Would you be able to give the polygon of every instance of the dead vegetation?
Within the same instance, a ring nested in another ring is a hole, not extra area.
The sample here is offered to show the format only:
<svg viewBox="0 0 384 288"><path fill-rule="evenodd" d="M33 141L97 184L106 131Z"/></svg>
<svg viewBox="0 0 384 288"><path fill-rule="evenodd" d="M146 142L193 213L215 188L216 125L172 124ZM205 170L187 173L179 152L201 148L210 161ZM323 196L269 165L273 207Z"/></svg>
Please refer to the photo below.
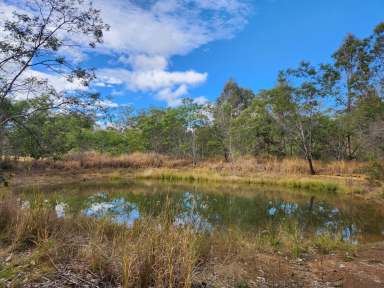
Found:
<svg viewBox="0 0 384 288"><path fill-rule="evenodd" d="M31 160L23 163L33 169L62 169L66 170L87 169L116 168L131 168L135 169L144 168L150 168L167 167L174 168L184 166L188 166L190 162L188 159L176 159L163 155L152 153L141 153L125 154L117 156L88 152L89 153L74 154L70 154L66 156L61 160L44 159L40 160Z"/></svg>
<svg viewBox="0 0 384 288"><path fill-rule="evenodd" d="M116 168L130 168L134 169L155 168L204 168L209 170L230 173L236 175L247 175L264 173L267 174L292 175L308 175L307 163L304 159L292 158L279 159L274 157L258 158L247 156L239 157L229 162L218 159L213 159L203 160L194 165L192 159L186 158L177 158L154 153L137 153L114 156L107 154L101 154L93 152L73 154L66 155L62 160L43 159L39 160L25 159L18 161L19 167L23 168L43 170L48 169L68 170L89 169ZM314 161L315 166L319 175L338 176L346 176L361 175L368 163L353 161Z"/></svg>
<svg viewBox="0 0 384 288"><path fill-rule="evenodd" d="M199 232L188 226L174 226L171 208L158 217L145 217L138 221L131 227L116 224L107 219L97 219L80 216L69 216L65 218L58 218L42 199L37 196L35 201L25 208L19 200L12 197L5 197L0 204L0 282L11 287L67 287L73 285L80 287L293 287L304 286L308 281L303 273L296 271L298 263L335 252L353 259L357 248L339 240L339 237L324 236L311 239L303 236L294 223L273 228L264 227L260 233L247 233L234 228L225 231Z"/></svg>

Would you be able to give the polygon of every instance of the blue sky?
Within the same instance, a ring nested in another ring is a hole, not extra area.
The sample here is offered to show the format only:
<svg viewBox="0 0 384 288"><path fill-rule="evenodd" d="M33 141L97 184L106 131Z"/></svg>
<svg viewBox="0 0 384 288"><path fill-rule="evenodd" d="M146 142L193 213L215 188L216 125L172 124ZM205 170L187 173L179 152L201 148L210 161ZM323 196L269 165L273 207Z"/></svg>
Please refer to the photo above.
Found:
<svg viewBox="0 0 384 288"><path fill-rule="evenodd" d="M97 67L98 79L91 88L111 97L110 106L130 104L140 109L155 106L165 107L178 105L183 97L190 97L199 102L214 101L218 96L226 81L231 78L242 86L256 90L273 87L278 70L296 66L301 60L308 60L315 64L331 61L331 56L348 32L361 37L368 36L376 25L384 19L384 0L204 0L94 0L94 5L100 9L105 22L111 25L111 30L104 35L105 42L95 50L91 50L84 44L81 49L63 49L60 53L72 59L74 63ZM10 11L17 9L25 9L24 0L0 0L0 20L10 15ZM66 90L76 89L76 85L44 71L31 71L40 76L48 78L57 89ZM83 39L73 39L81 44Z"/></svg>
<svg viewBox="0 0 384 288"><path fill-rule="evenodd" d="M280 0L270 1L266 0L258 1L254 0L255 12L248 18L249 22L242 31L236 34L233 39L211 43L194 51L185 57L175 57L172 62L176 70L191 66L198 71L207 71L209 76L206 83L191 92L197 95L205 95L208 99L213 100L218 96L226 80L233 78L242 86L258 91L260 89L269 88L274 85L278 70L290 67L294 67L302 60L308 60L315 64L332 61L331 56L348 32L360 37L367 37L379 22L384 21L384 0L378 0Z"/></svg>

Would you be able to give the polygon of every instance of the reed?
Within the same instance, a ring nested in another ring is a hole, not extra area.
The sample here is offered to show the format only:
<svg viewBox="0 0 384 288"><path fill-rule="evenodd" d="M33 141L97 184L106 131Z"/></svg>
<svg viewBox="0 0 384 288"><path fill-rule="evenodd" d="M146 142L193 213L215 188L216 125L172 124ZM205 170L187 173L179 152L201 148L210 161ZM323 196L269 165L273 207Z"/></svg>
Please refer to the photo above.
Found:
<svg viewBox="0 0 384 288"><path fill-rule="evenodd" d="M223 174L204 169L185 170L175 169L160 168L158 169L154 169L139 171L134 174L136 178L145 179L156 179L164 181L170 181L175 182L179 181L184 182L217 182L240 183L257 185L262 186L276 186L294 189L295 190L302 190L316 192L334 193L339 192L355 192L356 189L361 189L357 182L356 184L347 186L345 182L338 179L326 178L302 177L282 176L276 177L264 175L260 175L256 177L248 176L240 176Z"/></svg>

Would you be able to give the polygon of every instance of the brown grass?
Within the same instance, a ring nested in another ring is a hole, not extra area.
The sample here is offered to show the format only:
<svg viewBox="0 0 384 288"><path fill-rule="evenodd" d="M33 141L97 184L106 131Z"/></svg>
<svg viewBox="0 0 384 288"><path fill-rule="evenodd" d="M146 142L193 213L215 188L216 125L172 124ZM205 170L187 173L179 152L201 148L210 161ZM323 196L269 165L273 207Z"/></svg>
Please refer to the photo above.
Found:
<svg viewBox="0 0 384 288"><path fill-rule="evenodd" d="M138 283L140 287L148 287L157 282L157 287L189 287L192 282L192 277L197 258L196 244L197 236L191 229L178 229L173 226L163 227L165 233L159 233L159 229L151 223L142 223L148 228L142 231L133 231L130 233L136 233L140 236L134 240L137 241L127 242L123 248L122 259L122 280L123 286L128 286L132 283Z"/></svg>
<svg viewBox="0 0 384 288"><path fill-rule="evenodd" d="M180 229L169 223L163 216L157 219L144 219L138 222L130 229L124 226L114 224L107 220L98 220L82 217L63 219L57 218L51 209L46 206L45 202L38 199L28 208L21 208L15 199L5 199L0 204L1 226L0 234L5 248L12 253L27 251L36 251L29 256L36 254L40 256L33 260L40 266L52 263L54 269L58 263L69 265L80 262L82 263L80 270L90 270L104 283L116 284L120 283L125 287L191 287L193 271L197 261L196 246L198 236L191 228Z"/></svg>
<svg viewBox="0 0 384 288"><path fill-rule="evenodd" d="M28 171L37 172L36 175L44 174L51 175L52 179L67 172L74 178L80 174L83 180L88 176L92 178L106 176L113 180L123 179L127 177L152 178L166 180L225 182L236 182L267 186L281 186L295 189L308 190L319 192L350 192L364 194L368 192L373 195L380 183L376 181L369 181L368 168L370 163L353 161L315 161L315 167L318 173L317 175L309 175L306 160L295 158L278 159L271 157L266 158L244 157L239 157L230 162L221 161L217 159L212 159L201 161L194 165L190 159L177 159L166 155L138 153L116 156L93 153L67 155L63 160L57 161L46 159L28 162L19 162L20 167L28 167ZM15 180L16 185L23 184L24 180ZM60 171L66 172L61 174L55 172ZM32 172L26 175L34 175Z"/></svg>
<svg viewBox="0 0 384 288"><path fill-rule="evenodd" d="M74 170L83 168L84 169L118 168L131 168L135 169L146 168L153 168L164 167L175 168L183 166L187 166L192 162L187 159L178 159L154 153L137 153L114 156L106 154L101 154L93 152L87 152L89 153L75 154L66 155L63 160L58 160L54 161L49 159L37 160L31 162L31 168L38 169L57 169Z"/></svg>
<svg viewBox="0 0 384 288"><path fill-rule="evenodd" d="M299 175L308 175L308 165L305 160L297 158L292 158L278 159L273 157L257 158L250 156L239 157L230 162L216 159L211 159L200 161L195 168L191 159L185 158L182 159L154 153L137 153L114 156L106 154L101 154L93 152L78 154L72 154L65 156L63 160L52 160L48 159L19 162L23 166L28 166L33 169L57 169L68 170L91 169L114 168L130 168L134 169L155 168L176 168L180 169L185 168L191 169L196 168L205 168L212 171L233 175L242 176L248 176L258 174ZM314 161L315 168L320 175L337 176L357 176L362 174L363 168L367 166L365 162L351 161Z"/></svg>
<svg viewBox="0 0 384 288"><path fill-rule="evenodd" d="M308 164L306 160L297 158L291 158L279 159L271 157L267 158L257 158L248 156L250 157L240 157L235 159L231 162L217 161L204 161L199 164L199 167L207 167L213 170L226 172L225 171L231 172L234 175L246 175L262 173L267 174L294 175L308 175ZM322 175L342 176L361 174L361 170L366 164L366 163L354 161L331 161L327 162L323 161L314 161L314 165L317 172Z"/></svg>
<svg viewBox="0 0 384 288"><path fill-rule="evenodd" d="M110 222L108 219L100 220L78 216L69 217L64 219L57 217L41 198L36 195L36 200L27 208L21 208L20 203L12 197L0 201L0 240L0 279L5 277L10 285L22 286L31 281L39 283L42 279L60 277L59 267L68 267L78 275L77 279L89 271L101 286L144 287L190 287L203 279L210 279L221 287L233 287L244 281L244 271L253 271L264 257L271 257L278 251L280 256L274 256L282 259L300 256L303 252L308 253L318 250L323 253L328 253L333 251L351 249L345 243L341 243L338 237L324 237L320 239L305 239L294 223L286 229L282 226L275 229L269 228L258 233L245 233L235 228L224 231L214 231L208 234L195 231L190 227L178 227L172 224L170 209L166 209L166 213L155 218L144 218L137 222L130 228ZM5 266L1 266L2 252L6 251L7 255L18 255ZM276 267L264 263L263 269L271 269L271 278L276 277ZM257 272L248 272L249 277L257 279ZM228 274L226 269L230 269L231 277L227 278ZM223 269L218 279L217 271ZM221 283L224 278L227 283Z"/></svg>

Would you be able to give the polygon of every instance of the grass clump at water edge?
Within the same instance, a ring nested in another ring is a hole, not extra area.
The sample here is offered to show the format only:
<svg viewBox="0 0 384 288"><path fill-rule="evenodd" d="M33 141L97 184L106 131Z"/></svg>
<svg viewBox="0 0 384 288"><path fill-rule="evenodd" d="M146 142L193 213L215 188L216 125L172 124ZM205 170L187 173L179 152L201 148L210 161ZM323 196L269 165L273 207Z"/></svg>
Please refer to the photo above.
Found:
<svg viewBox="0 0 384 288"><path fill-rule="evenodd" d="M291 257L297 257L313 249L322 249L326 252L338 250L341 244L329 245L322 240L312 241L304 236L297 223L281 223L281 225L267 225L258 232L245 232L235 227L224 230L214 230L209 233L195 230L190 226L174 226L174 216L171 208L158 217L144 217L129 227L111 222L110 219L97 219L80 216L70 216L66 218L58 218L54 212L41 197L36 196L36 201L27 207L22 208L20 201L11 197L0 201L0 224L1 254L2 260L10 255L16 255L7 260L7 265L0 265L0 276L8 285L26 285L27 281L41 281L43 277L54 278L62 272L62 266L76 274L78 278L88 271L94 276L97 285L121 285L125 287L190 287L200 279L198 275L207 275L212 267L219 265L242 265L253 262L264 253L272 255L278 251ZM233 277L228 280L234 285L243 281L241 274L237 278Z"/></svg>
<svg viewBox="0 0 384 288"><path fill-rule="evenodd" d="M315 192L321 192L332 193L343 192L349 190L339 183L323 179L314 179L298 178L296 179L288 177L265 177L261 176L249 177L245 177L227 175L223 175L206 171L194 170L189 171L165 169L155 169L142 171L135 173L135 177L141 179L154 179L173 182L181 181L190 182L225 182L251 184L262 186L273 186L284 187L297 190L303 190Z"/></svg>

